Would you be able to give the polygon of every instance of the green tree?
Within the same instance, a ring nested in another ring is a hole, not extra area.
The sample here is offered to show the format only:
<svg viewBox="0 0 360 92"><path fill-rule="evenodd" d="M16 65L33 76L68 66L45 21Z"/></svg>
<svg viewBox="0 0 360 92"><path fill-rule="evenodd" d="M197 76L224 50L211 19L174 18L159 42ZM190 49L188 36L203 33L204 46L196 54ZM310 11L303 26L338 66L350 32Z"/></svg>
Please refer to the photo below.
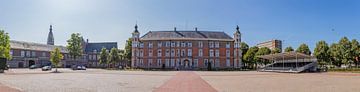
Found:
<svg viewBox="0 0 360 92"><path fill-rule="evenodd" d="M275 49L271 50L271 54L281 53L281 50L278 48L273 48Z"/></svg>
<svg viewBox="0 0 360 92"><path fill-rule="evenodd" d="M67 46L68 52L69 50L69 55L74 59L78 59L76 58L82 56L83 52L82 46L82 42L83 40L79 33L73 33L72 35L71 33L71 38L68 40L67 41L68 45Z"/></svg>
<svg viewBox="0 0 360 92"><path fill-rule="evenodd" d="M328 44L324 41L322 41L324 40L320 41L316 44L316 48L314 50L314 56L318 59L319 63L319 65L324 66L322 65L329 64L330 62L330 57L329 48Z"/></svg>
<svg viewBox="0 0 360 92"><path fill-rule="evenodd" d="M244 56L244 60L245 66L249 67L250 68L254 68L254 66L253 66L255 62L254 57L255 59L255 55L258 50L258 47L254 46L255 47L252 47L248 50Z"/></svg>
<svg viewBox="0 0 360 92"><path fill-rule="evenodd" d="M354 61L354 63L357 67L359 64L359 59L360 55L359 57L360 53L360 47L359 42L355 39L354 38L351 42L351 49L352 57L352 61Z"/></svg>
<svg viewBox="0 0 360 92"><path fill-rule="evenodd" d="M6 34L5 31L0 29L0 58L5 58L9 60L12 58L10 54L10 38L7 32Z"/></svg>
<svg viewBox="0 0 360 92"><path fill-rule="evenodd" d="M295 50L290 46L285 48L285 52L291 52Z"/></svg>
<svg viewBox="0 0 360 92"><path fill-rule="evenodd" d="M125 54L125 50L120 50L118 51L120 60L121 67L122 66L127 62L125 62L126 60Z"/></svg>
<svg viewBox="0 0 360 92"><path fill-rule="evenodd" d="M106 48L103 47L101 50L99 59L99 63L102 64L107 64L109 54Z"/></svg>
<svg viewBox="0 0 360 92"><path fill-rule="evenodd" d="M257 51L255 55L255 59L254 60L256 61L255 66L257 67L258 64L265 65L269 63L270 62L265 61L267 60L262 60L258 57L264 55L267 55L271 53L271 50L270 49L266 47L263 47L261 48Z"/></svg>
<svg viewBox="0 0 360 92"><path fill-rule="evenodd" d="M309 45L307 45L303 43L304 44L302 44L297 48L296 52L302 53L307 55L311 55L311 52L308 46Z"/></svg>
<svg viewBox="0 0 360 92"><path fill-rule="evenodd" d="M249 47L248 44L244 43L246 42L241 42L240 44L240 48L242 51L242 56L244 56L244 54L248 51Z"/></svg>
<svg viewBox="0 0 360 92"><path fill-rule="evenodd" d="M116 48L112 48L108 57L108 65L109 63L112 67L116 62L117 64L120 60L119 53L118 54L118 49Z"/></svg>
<svg viewBox="0 0 360 92"><path fill-rule="evenodd" d="M333 65L338 66L336 67L340 67L342 63L341 61L342 57L340 49L340 46L338 44L334 43L330 46L329 52L330 50L331 62L329 62Z"/></svg>
<svg viewBox="0 0 360 92"><path fill-rule="evenodd" d="M56 69L55 72L59 72L57 71L57 67L58 67L60 62L63 58L63 55L61 53L59 48L55 48L54 51L51 52L50 60L52 64L53 65L54 65Z"/></svg>
<svg viewBox="0 0 360 92"><path fill-rule="evenodd" d="M125 60L127 64L131 64L132 50L132 38L129 38L126 42L124 54L124 62Z"/></svg>
<svg viewBox="0 0 360 92"><path fill-rule="evenodd" d="M346 66L350 66L352 57L351 52L351 43L348 39L347 37L344 37L340 39L339 43L340 49L340 53L342 57L341 60L342 64L345 64Z"/></svg>
<svg viewBox="0 0 360 92"><path fill-rule="evenodd" d="M244 56L247 52L249 48L248 44L244 43L246 42L241 42L240 44L240 48L242 52L242 61L245 62L246 62L246 59L245 61ZM243 66L245 66L245 63L243 63Z"/></svg>

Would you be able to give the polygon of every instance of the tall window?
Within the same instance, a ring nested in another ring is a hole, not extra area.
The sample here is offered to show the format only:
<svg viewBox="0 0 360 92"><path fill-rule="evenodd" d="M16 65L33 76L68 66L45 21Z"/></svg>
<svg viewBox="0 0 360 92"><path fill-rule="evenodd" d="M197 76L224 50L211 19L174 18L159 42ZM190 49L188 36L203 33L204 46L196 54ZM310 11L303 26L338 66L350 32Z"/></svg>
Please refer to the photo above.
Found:
<svg viewBox="0 0 360 92"><path fill-rule="evenodd" d="M143 50L140 50L140 57L143 57L144 55Z"/></svg>
<svg viewBox="0 0 360 92"><path fill-rule="evenodd" d="M152 48L153 47L153 43L151 42L148 43L148 48Z"/></svg>
<svg viewBox="0 0 360 92"><path fill-rule="evenodd" d="M157 59L157 66L161 66L162 64L161 59Z"/></svg>
<svg viewBox="0 0 360 92"><path fill-rule="evenodd" d="M219 42L215 42L215 48L219 48L220 46Z"/></svg>
<svg viewBox="0 0 360 92"><path fill-rule="evenodd" d="M144 43L140 43L140 48L143 48L144 47Z"/></svg>
<svg viewBox="0 0 360 92"><path fill-rule="evenodd" d="M171 59L171 66L174 67L175 65L175 59Z"/></svg>
<svg viewBox="0 0 360 92"><path fill-rule="evenodd" d="M209 48L214 48L214 42L210 41L209 44Z"/></svg>
<svg viewBox="0 0 360 92"><path fill-rule="evenodd" d="M21 57L25 57L25 51L21 51Z"/></svg>
<svg viewBox="0 0 360 92"><path fill-rule="evenodd" d="M171 42L171 47L175 47L176 45L176 43L175 42Z"/></svg>
<svg viewBox="0 0 360 92"><path fill-rule="evenodd" d="M152 66L152 59L148 59L148 66Z"/></svg>
<svg viewBox="0 0 360 92"><path fill-rule="evenodd" d="M199 49L198 56L203 56L203 50L201 49Z"/></svg>
<svg viewBox="0 0 360 92"><path fill-rule="evenodd" d="M215 59L215 67L220 67L220 63L219 59Z"/></svg>
<svg viewBox="0 0 360 92"><path fill-rule="evenodd" d="M161 49L158 49L157 54L158 57L161 57L162 56L162 52Z"/></svg>
<svg viewBox="0 0 360 92"><path fill-rule="evenodd" d="M188 49L188 53L187 51L188 56L192 56L192 49Z"/></svg>
<svg viewBox="0 0 360 92"><path fill-rule="evenodd" d="M230 55L230 50L226 50L226 57L228 57L229 59Z"/></svg>
<svg viewBox="0 0 360 92"><path fill-rule="evenodd" d="M187 43L188 47L192 47L192 42L189 42Z"/></svg>
<svg viewBox="0 0 360 92"><path fill-rule="evenodd" d="M185 47L186 45L186 43L185 42L181 42L181 47Z"/></svg>
<svg viewBox="0 0 360 92"><path fill-rule="evenodd" d="M219 57L220 53L218 49L216 49L215 52L215 56L218 57Z"/></svg>
<svg viewBox="0 0 360 92"><path fill-rule="evenodd" d="M176 43L176 47L180 47L180 42L178 40Z"/></svg>
<svg viewBox="0 0 360 92"><path fill-rule="evenodd" d="M170 41L167 41L165 46L168 47L170 47Z"/></svg>
<svg viewBox="0 0 360 92"><path fill-rule="evenodd" d="M149 52L148 56L151 57L153 56L153 50L150 49Z"/></svg>
<svg viewBox="0 0 360 92"><path fill-rule="evenodd" d="M170 56L174 57L175 55L175 49L171 49L171 55Z"/></svg>
<svg viewBox="0 0 360 92"><path fill-rule="evenodd" d="M168 49L166 49L165 56L168 57L170 56L170 50Z"/></svg>
<svg viewBox="0 0 360 92"><path fill-rule="evenodd" d="M227 42L226 44L226 48L230 48L230 42Z"/></svg>
<svg viewBox="0 0 360 92"><path fill-rule="evenodd" d="M230 59L226 59L226 66L229 67L230 67Z"/></svg>
<svg viewBox="0 0 360 92"><path fill-rule="evenodd" d="M168 67L170 66L170 62L169 59L165 59L165 66Z"/></svg>
<svg viewBox="0 0 360 92"><path fill-rule="evenodd" d="M161 48L162 46L162 42L158 42L158 48Z"/></svg>
<svg viewBox="0 0 360 92"><path fill-rule="evenodd" d="M143 59L140 59L140 65L143 66L144 64Z"/></svg>
<svg viewBox="0 0 360 92"><path fill-rule="evenodd" d="M185 56L185 49L182 49L181 52L181 56Z"/></svg>
<svg viewBox="0 0 360 92"><path fill-rule="evenodd" d="M208 59L204 59L204 62L203 63L206 68L208 65Z"/></svg>
<svg viewBox="0 0 360 92"><path fill-rule="evenodd" d="M194 65L192 66L197 67L198 67L198 59L194 59Z"/></svg>
<svg viewBox="0 0 360 92"><path fill-rule="evenodd" d="M209 56L209 57L213 57L214 56L214 52L213 49L210 49L209 53L210 51Z"/></svg>
<svg viewBox="0 0 360 92"><path fill-rule="evenodd" d="M204 42L200 41L198 43L199 48L202 48L203 47L203 43Z"/></svg>
<svg viewBox="0 0 360 92"><path fill-rule="evenodd" d="M31 52L30 51L26 51L26 56L29 57L31 56Z"/></svg>

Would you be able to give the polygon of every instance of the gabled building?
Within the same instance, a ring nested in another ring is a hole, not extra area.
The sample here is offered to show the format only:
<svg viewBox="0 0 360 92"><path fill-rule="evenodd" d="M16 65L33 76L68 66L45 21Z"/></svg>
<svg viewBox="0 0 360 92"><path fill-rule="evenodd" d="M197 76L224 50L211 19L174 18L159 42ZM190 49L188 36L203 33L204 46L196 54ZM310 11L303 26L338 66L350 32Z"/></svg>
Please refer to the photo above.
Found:
<svg viewBox="0 0 360 92"><path fill-rule="evenodd" d="M63 46L54 45L54 40L53 29L52 25L50 25L49 32L47 40L47 44L38 43L21 41L17 41L11 40L10 43L11 48L10 53L11 54L13 58L7 62L10 66L10 67L21 68L28 67L32 65L36 65L39 67L47 65L51 65L50 60L50 53L56 48L60 48L61 52L64 56L64 57L61 62L60 62L63 67L71 67L71 65L77 65L79 64L84 65L90 67L99 67L103 65L100 65L98 60L100 52L103 47L110 51L111 48L117 48L117 42L101 42L91 43L87 40L82 42L83 48L83 56L75 60L71 59L67 48Z"/></svg>
<svg viewBox="0 0 360 92"><path fill-rule="evenodd" d="M242 68L242 53L240 49L241 35L238 25L235 31L233 37L230 36L224 32L210 31L206 31L198 30L196 27L195 30L177 30L175 27L174 30L164 31L150 31L140 37L140 33L136 24L135 29L132 35L132 67L143 68L165 68L188 69L192 69L207 68L209 64L214 68Z"/></svg>

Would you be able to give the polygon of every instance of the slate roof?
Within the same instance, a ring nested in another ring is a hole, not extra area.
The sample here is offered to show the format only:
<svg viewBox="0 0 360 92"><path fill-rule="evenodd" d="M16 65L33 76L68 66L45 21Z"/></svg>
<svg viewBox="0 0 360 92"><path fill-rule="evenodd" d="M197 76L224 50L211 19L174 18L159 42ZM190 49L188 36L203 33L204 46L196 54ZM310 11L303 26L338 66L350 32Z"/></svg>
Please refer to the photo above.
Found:
<svg viewBox="0 0 360 92"><path fill-rule="evenodd" d="M145 35L141 37L141 40L163 40L176 39L180 39L197 40L233 40L233 38L228 35L224 32L210 31L149 31L149 32L145 34Z"/></svg>
<svg viewBox="0 0 360 92"><path fill-rule="evenodd" d="M100 52L103 47L104 47L108 50L111 50L113 48L117 48L118 46L117 47L117 42L103 42L99 43L89 43L86 45L85 52L94 52L92 51L96 50L96 52Z"/></svg>
<svg viewBox="0 0 360 92"><path fill-rule="evenodd" d="M17 49L32 50L41 51L45 51L49 52L54 50L56 47L60 48L61 52L64 53L68 53L67 49L65 48L67 47L62 46L50 45L38 43L30 42L19 41L11 40L10 43L10 47L13 49Z"/></svg>

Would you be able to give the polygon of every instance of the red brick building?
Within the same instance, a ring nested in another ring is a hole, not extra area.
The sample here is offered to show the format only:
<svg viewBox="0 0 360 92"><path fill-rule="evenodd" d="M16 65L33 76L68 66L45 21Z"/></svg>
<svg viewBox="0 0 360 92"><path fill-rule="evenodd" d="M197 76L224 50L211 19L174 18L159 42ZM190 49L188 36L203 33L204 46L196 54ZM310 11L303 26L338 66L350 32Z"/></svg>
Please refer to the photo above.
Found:
<svg viewBox="0 0 360 92"><path fill-rule="evenodd" d="M239 48L241 40L241 35L238 25L233 36L233 38L224 32L208 31L200 31L196 28L192 31L179 31L175 28L171 31L149 31L144 35L140 37L140 32L138 31L138 27L136 24L135 30L132 34L132 67L143 68L162 68L164 65L166 69L167 68L193 69L206 68L209 64L214 68L241 68L242 64L241 57L242 59L241 51Z"/></svg>

